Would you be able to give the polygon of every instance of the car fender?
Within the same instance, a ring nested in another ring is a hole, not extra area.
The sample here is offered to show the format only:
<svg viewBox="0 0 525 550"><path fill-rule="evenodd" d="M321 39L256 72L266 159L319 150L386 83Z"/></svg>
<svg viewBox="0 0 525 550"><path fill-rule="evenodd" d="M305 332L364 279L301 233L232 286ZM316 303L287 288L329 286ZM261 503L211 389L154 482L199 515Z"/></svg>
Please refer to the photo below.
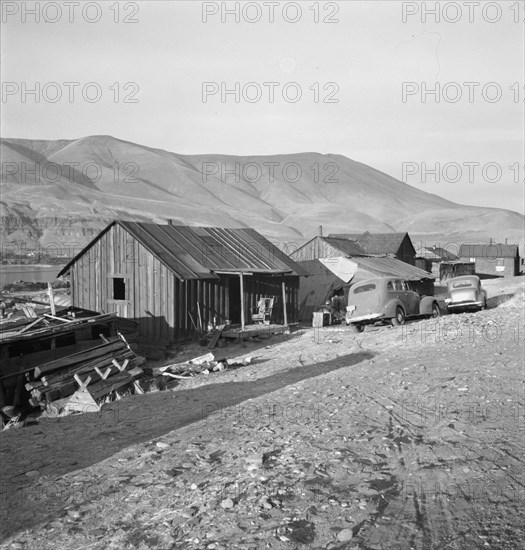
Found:
<svg viewBox="0 0 525 550"><path fill-rule="evenodd" d="M439 305L435 297L431 296L425 296L421 299L420 304L420 309L419 313L422 315L431 315L433 306L435 303L439 308Z"/></svg>
<svg viewBox="0 0 525 550"><path fill-rule="evenodd" d="M401 301L397 299L392 299L394 300L391 300L385 305L384 309L385 313L385 317L390 318L396 317L395 316L397 307L400 306L406 314L406 309L402 302Z"/></svg>

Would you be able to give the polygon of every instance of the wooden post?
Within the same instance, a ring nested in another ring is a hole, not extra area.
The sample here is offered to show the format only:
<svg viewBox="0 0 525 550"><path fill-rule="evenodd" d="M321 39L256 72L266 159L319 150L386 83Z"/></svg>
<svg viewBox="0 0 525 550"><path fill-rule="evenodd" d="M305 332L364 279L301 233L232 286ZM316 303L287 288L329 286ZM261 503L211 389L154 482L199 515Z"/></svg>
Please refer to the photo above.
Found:
<svg viewBox="0 0 525 550"><path fill-rule="evenodd" d="M56 314L54 299L54 295L52 286L50 282L48 282L48 292L51 309L51 313L54 317Z"/></svg>
<svg viewBox="0 0 525 550"><path fill-rule="evenodd" d="M4 392L2 384L2 382L0 379L0 408L3 408L5 405L6 404L5 399Z"/></svg>
<svg viewBox="0 0 525 550"><path fill-rule="evenodd" d="M285 279L283 276L282 287L282 294L283 306L284 326L288 325L287 313L286 292L286 286Z"/></svg>
<svg viewBox="0 0 525 550"><path fill-rule="evenodd" d="M21 391L24 384L24 375L22 374L18 374L16 384L15 391L12 405L15 407L19 405L21 395Z"/></svg>
<svg viewBox="0 0 525 550"><path fill-rule="evenodd" d="M245 322L244 301L244 285L243 276L242 272L239 274L240 278L240 288L241 310L241 330L244 331L245 329Z"/></svg>

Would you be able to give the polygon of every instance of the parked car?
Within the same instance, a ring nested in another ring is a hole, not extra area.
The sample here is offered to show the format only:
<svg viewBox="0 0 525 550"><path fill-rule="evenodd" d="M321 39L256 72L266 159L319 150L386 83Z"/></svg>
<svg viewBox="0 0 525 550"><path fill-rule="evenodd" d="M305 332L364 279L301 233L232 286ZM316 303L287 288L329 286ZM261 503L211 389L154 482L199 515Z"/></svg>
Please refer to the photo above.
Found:
<svg viewBox="0 0 525 550"><path fill-rule="evenodd" d="M353 286L350 290L348 296L348 302L345 320L347 325L352 325L357 332L362 332L367 324L379 322L389 322L393 325L403 325L407 318L422 317L422 316L437 317L442 313L436 297L432 296L421 296L412 289L408 281L393 277L381 277L364 281Z"/></svg>
<svg viewBox="0 0 525 550"><path fill-rule="evenodd" d="M466 275L449 279L447 282L447 295L445 302L449 311L455 312L474 311L486 308L487 300L487 292L482 287L479 277L472 275Z"/></svg>

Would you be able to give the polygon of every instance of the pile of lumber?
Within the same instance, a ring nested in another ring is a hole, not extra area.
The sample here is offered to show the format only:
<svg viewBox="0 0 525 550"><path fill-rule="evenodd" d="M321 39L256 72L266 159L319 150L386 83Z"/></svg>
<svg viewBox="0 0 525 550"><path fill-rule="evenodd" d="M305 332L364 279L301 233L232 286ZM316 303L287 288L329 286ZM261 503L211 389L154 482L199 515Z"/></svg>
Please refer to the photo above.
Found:
<svg viewBox="0 0 525 550"><path fill-rule="evenodd" d="M131 387L141 394L140 386L135 381L144 373L139 366L144 362L144 358L138 356L131 350L121 334L110 339L104 338L102 343L86 350L39 365L33 370L31 378L25 385L31 396L29 401L32 406L46 409L54 404L56 408L68 408L68 404L80 401L87 403L99 403L113 392Z"/></svg>

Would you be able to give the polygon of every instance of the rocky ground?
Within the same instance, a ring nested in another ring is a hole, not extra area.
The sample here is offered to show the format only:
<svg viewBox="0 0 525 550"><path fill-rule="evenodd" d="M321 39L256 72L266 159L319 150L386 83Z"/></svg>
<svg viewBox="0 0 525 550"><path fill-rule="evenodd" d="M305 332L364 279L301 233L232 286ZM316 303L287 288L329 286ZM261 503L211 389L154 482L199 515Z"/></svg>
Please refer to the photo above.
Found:
<svg viewBox="0 0 525 550"><path fill-rule="evenodd" d="M476 548L515 549L523 547L524 463L524 279L485 281L491 308L480 313L451 315L398 327L377 327L356 335L347 327L310 328L240 349L224 349L233 356L243 353L256 357L252 365L183 381L171 390L130 397L104 407L101 412L57 419L41 419L35 424L2 432L1 480L3 548L45 549L260 549L471 549Z"/></svg>

